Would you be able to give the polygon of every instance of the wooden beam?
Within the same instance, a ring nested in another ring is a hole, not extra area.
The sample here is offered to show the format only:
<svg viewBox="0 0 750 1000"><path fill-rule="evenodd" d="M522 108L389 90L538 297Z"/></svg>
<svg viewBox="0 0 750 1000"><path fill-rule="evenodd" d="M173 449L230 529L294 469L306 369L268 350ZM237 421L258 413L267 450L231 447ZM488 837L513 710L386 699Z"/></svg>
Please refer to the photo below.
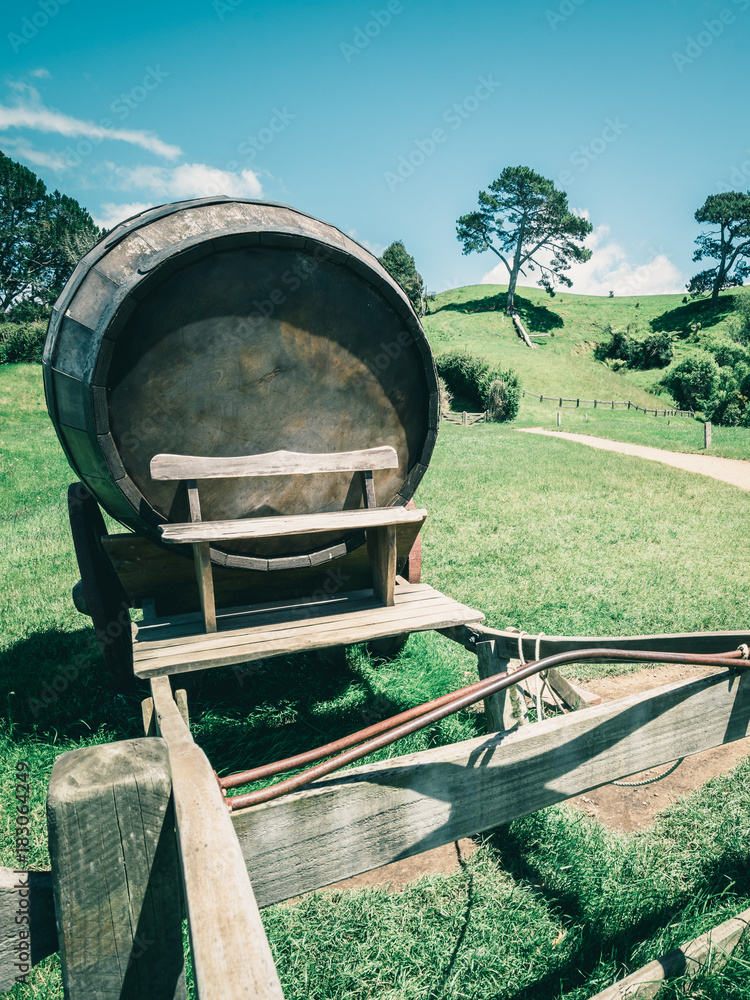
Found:
<svg viewBox="0 0 750 1000"><path fill-rule="evenodd" d="M7 992L19 981L23 981L32 967L45 958L59 949L55 921L51 871L23 871L0 867L0 992Z"/></svg>
<svg viewBox="0 0 750 1000"><path fill-rule="evenodd" d="M209 542L203 541L192 545L195 569L198 586L202 616L206 633L212 633L217 631L216 610L213 577ZM201 524L201 512L198 486L196 479L188 479L186 483L191 521L194 524Z"/></svg>
<svg viewBox="0 0 750 1000"><path fill-rule="evenodd" d="M750 644L750 631L740 631L658 634L635 636L605 637L542 636L540 642L540 656L544 657L558 653L590 648L609 648L617 650L638 650L660 652L681 652L701 654L714 654L738 648L742 644ZM498 654L509 658L518 657L519 633L495 629L484 625L466 625L439 630L447 637L472 651L477 642L492 640L496 642ZM523 635L521 639L525 659L530 662L535 658L536 635Z"/></svg>
<svg viewBox="0 0 750 1000"><path fill-rule="evenodd" d="M155 480L172 480L222 478L344 472L397 468L399 463L397 452L390 445L369 449L346 452L320 454L279 451L257 455L222 458L158 454L150 462L151 478Z"/></svg>
<svg viewBox="0 0 750 1000"><path fill-rule="evenodd" d="M186 996L182 931L182 905L178 859L175 844L170 775L166 744L160 739L142 739L88 747L63 753L55 762L50 779L47 803L49 843L65 1000L90 1000L94 996L110 1000L175 1000Z"/></svg>
<svg viewBox="0 0 750 1000"><path fill-rule="evenodd" d="M480 832L627 775L747 736L750 731L750 675L722 672L707 678L682 682L523 727L513 733L479 738L351 770L313 784L310 789L231 814L261 907Z"/></svg>
<svg viewBox="0 0 750 1000"><path fill-rule="evenodd" d="M202 612L206 633L215 633L217 629L216 611L214 589L210 553L210 544L206 542L199 542L192 546Z"/></svg>
<svg viewBox="0 0 750 1000"><path fill-rule="evenodd" d="M512 706L507 691L503 690L484 699L485 718L489 732L503 732L512 728L518 720L514 720L512 714ZM492 640L478 643L476 647L478 672L479 678L483 679L507 672L509 659L496 655L495 644Z"/></svg>
<svg viewBox="0 0 750 1000"><path fill-rule="evenodd" d="M592 1000L624 1000L628 998L643 1000L654 997L662 988L668 979L680 977L693 977L709 964L713 971L724 966L746 932L750 921L750 909L747 909L695 939L684 944L627 976L622 980L596 995Z"/></svg>
<svg viewBox="0 0 750 1000"><path fill-rule="evenodd" d="M394 593L395 589L396 563L396 537L395 526L391 525L386 527L370 529L367 533L367 539L368 553L371 561L373 578L373 591L376 598L386 607L393 607L395 603Z"/></svg>
<svg viewBox="0 0 750 1000"><path fill-rule="evenodd" d="M240 847L222 794L208 759L195 743L172 695L169 678L155 678L151 684L157 727L167 746L172 777L175 816L197 993L201 1000L284 1000Z"/></svg>
<svg viewBox="0 0 750 1000"><path fill-rule="evenodd" d="M159 525L163 541L171 543L188 543L250 539L319 533L338 530L354 531L389 525L423 522L428 514L425 510L409 510L403 506L366 508L310 514L248 518L234 520L190 522Z"/></svg>

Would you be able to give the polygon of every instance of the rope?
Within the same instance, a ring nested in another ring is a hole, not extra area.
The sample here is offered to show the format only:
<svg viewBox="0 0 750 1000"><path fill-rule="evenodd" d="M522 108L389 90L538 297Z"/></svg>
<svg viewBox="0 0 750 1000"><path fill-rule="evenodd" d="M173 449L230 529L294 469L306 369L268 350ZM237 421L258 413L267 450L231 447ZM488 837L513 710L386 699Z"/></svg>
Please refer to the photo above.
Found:
<svg viewBox="0 0 750 1000"><path fill-rule="evenodd" d="M537 690L535 699L537 715L537 720L540 721L545 718L542 696L545 685L549 691L553 699L557 704L557 699L548 682L546 670L539 674L540 680ZM520 662L520 667L525 666L527 662L524 655L523 648L523 637L532 637L529 633L517 626L507 626L506 631L518 632L517 643L518 641L518 658ZM545 635L542 630L536 635L535 646L534 661L540 660L541 640ZM513 668L509 665L508 672L512 672Z"/></svg>

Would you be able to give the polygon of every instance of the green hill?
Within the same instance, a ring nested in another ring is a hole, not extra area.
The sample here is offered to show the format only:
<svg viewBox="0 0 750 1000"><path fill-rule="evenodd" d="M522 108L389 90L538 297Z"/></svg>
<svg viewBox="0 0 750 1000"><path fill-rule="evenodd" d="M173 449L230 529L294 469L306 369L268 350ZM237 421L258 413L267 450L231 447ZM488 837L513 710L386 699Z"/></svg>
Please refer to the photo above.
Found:
<svg viewBox="0 0 750 1000"><path fill-rule="evenodd" d="M674 334L675 365L697 347L691 326L701 323L700 333L722 333L734 305L731 292L722 293L718 310L710 312L708 299L684 302L682 294L633 297L608 297L559 293L552 298L541 289L522 287L516 297L516 308L530 334L550 334L536 341L540 348L531 351L519 338L509 317L504 314L506 286L472 285L440 293L430 305L430 312L422 321L435 354L461 349L478 354L518 371L523 387L545 395L620 400L629 399L642 406L672 406L671 399L656 387L665 369L615 372L594 356L594 346L609 339L607 325L623 330L634 323L640 336L663 330Z"/></svg>

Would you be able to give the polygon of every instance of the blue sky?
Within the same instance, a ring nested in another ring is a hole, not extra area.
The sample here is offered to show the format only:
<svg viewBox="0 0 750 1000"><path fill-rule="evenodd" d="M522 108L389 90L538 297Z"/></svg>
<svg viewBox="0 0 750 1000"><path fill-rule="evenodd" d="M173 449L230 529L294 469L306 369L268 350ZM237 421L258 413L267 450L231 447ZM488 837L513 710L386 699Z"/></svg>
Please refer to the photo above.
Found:
<svg viewBox="0 0 750 1000"><path fill-rule="evenodd" d="M586 213L594 227L592 261L570 273L578 292L636 294L683 290L686 279L701 266L690 262L697 228L693 215L709 193L731 188L750 190L750 126L746 113L750 0L629 0L529 0L522 2L394 0L259 3L255 0L133 0L108 4L86 0L19 0L3 6L1 40L0 149L35 170L47 184L75 197L108 227L143 207L183 198L223 193L287 202L348 232L378 253L393 239L403 239L431 291L492 279L497 259L490 254L464 256L455 237L455 223L506 165L526 164L567 190L571 207Z"/></svg>

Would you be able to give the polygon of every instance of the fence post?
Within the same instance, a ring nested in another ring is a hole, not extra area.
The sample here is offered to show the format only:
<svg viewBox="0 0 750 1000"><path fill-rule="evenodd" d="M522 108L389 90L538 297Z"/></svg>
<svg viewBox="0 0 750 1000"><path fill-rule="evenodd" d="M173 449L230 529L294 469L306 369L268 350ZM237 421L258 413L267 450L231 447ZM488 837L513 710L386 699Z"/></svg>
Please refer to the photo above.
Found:
<svg viewBox="0 0 750 1000"><path fill-rule="evenodd" d="M631 407L631 403L628 399L628 409L629 411Z"/></svg>
<svg viewBox="0 0 750 1000"><path fill-rule="evenodd" d="M557 426L560 426L561 424L561 413L562 412L558 411L557 416Z"/></svg>
<svg viewBox="0 0 750 1000"><path fill-rule="evenodd" d="M463 410L462 415L462 425L466 425L468 421L467 412Z"/></svg>
<svg viewBox="0 0 750 1000"><path fill-rule="evenodd" d="M597 406L597 401L598 400L594 399L594 407L596 410Z"/></svg>
<svg viewBox="0 0 750 1000"><path fill-rule="evenodd" d="M704 449L707 449L711 447L712 439L712 428L710 422L704 422Z"/></svg>
<svg viewBox="0 0 750 1000"><path fill-rule="evenodd" d="M580 398L578 398L576 402L576 406L579 407L580 407Z"/></svg>
<svg viewBox="0 0 750 1000"><path fill-rule="evenodd" d="M611 409L614 410L615 406L615 404L614 399L612 402Z"/></svg>

